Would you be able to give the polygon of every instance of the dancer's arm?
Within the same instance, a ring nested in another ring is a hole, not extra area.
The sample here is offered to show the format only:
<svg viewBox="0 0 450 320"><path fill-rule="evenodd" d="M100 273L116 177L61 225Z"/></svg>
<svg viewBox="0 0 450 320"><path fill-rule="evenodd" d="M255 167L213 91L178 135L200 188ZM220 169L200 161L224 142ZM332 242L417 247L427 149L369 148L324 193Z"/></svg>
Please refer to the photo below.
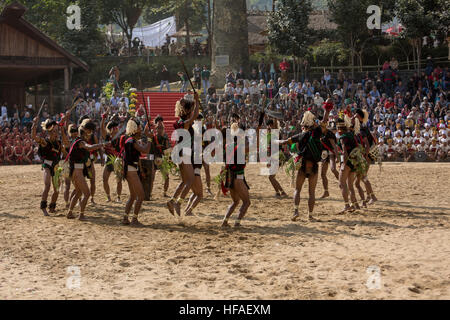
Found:
<svg viewBox="0 0 450 320"><path fill-rule="evenodd" d="M197 118L199 114L199 105L200 105L198 93L196 92L194 92L194 94L195 106L191 116L184 124L184 128L187 130Z"/></svg>
<svg viewBox="0 0 450 320"><path fill-rule="evenodd" d="M103 115L102 113L102 118L100 126L101 130L101 135L104 140L106 139L107 132L106 131L106 119L109 113L109 106L108 108Z"/></svg>
<svg viewBox="0 0 450 320"><path fill-rule="evenodd" d="M33 121L32 129L32 133L31 137L35 142L44 147L46 146L46 144L45 139L42 138L38 136L37 137L36 130L37 123L39 119L38 117L35 117Z"/></svg>
<svg viewBox="0 0 450 320"><path fill-rule="evenodd" d="M110 142L97 144L92 145L85 143L87 142L81 141L80 143L80 147L89 151L95 151L105 146L110 144Z"/></svg>
<svg viewBox="0 0 450 320"><path fill-rule="evenodd" d="M70 146L69 140L67 136L66 129L66 127L65 126L61 126L60 128L62 140L63 145L65 148L69 148Z"/></svg>

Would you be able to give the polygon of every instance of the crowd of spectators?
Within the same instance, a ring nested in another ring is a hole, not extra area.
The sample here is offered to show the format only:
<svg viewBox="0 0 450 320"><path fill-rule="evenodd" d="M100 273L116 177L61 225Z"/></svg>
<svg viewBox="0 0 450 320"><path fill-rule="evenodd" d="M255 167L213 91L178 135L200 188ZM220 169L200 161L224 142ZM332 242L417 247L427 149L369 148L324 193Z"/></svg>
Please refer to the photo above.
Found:
<svg viewBox="0 0 450 320"><path fill-rule="evenodd" d="M320 79L306 79L302 82L293 80L286 81L290 67L286 59L276 66L274 62L267 64L263 61L253 70L249 76L245 76L242 69L235 74L231 71L226 75L226 84L223 90L218 90L212 85L207 90L207 118L211 122L226 123L233 112L241 115L241 120L246 127L255 127L257 120L257 110L264 108L279 112L283 115L280 125L280 135L284 138L300 131L300 122L305 111L310 110L320 116L322 103L330 98L334 101L335 107L331 114L331 119L336 119L342 111L353 112L358 108L366 109L370 114L368 125L373 134L377 137L384 160L421 161L436 161L449 160L448 133L450 128L449 89L449 75L448 67L443 68L434 64L432 58L428 56L425 70L419 73L408 74L398 70L398 61L394 58L384 63L381 70L373 74L367 72L361 79L353 79L341 70L334 75L326 70Z"/></svg>
<svg viewBox="0 0 450 320"><path fill-rule="evenodd" d="M305 111L310 110L320 117L323 102L329 98L333 100L335 106L330 115L330 119L336 119L342 111L353 112L358 108L366 109L370 115L368 125L373 134L377 137L380 152L384 160L407 161L441 161L450 160L449 149L450 114L449 103L450 96L448 67L441 68L429 57L424 72L408 74L398 70L398 62L394 59L385 62L381 70L373 74L368 71L362 78L353 79L341 70L335 74L326 70L320 79L306 79L302 82L288 79L289 63L285 60L275 65L273 61L267 64L263 61L247 77L241 68L236 74L231 71L226 75L226 85L220 89L209 83L210 72L207 66L200 67L196 65L192 71L195 85L204 92L206 99L206 106L203 111L206 126L210 128L228 124L233 113L239 114L243 125L247 128L257 127L259 111L265 108L278 113L283 119L279 121L280 137L284 139L301 131L300 123ZM0 131L0 163L31 163L39 161L36 151L37 147L30 138L32 120L37 110L30 105L20 110L17 105L9 106L0 100L1 108ZM118 114L120 121L126 122L129 102L126 96L116 91L109 101L101 97L101 89L95 84L77 85L73 90L73 97L81 97L85 100L77 106L72 119L75 124L82 116L87 115L99 124L103 113L109 108L111 112ZM136 114L145 122L145 113L142 106L136 106ZM49 117L48 105L45 105L41 114L41 122ZM179 75L183 85L183 90L187 90L187 78L181 71ZM56 114L51 117L59 121L60 115Z"/></svg>

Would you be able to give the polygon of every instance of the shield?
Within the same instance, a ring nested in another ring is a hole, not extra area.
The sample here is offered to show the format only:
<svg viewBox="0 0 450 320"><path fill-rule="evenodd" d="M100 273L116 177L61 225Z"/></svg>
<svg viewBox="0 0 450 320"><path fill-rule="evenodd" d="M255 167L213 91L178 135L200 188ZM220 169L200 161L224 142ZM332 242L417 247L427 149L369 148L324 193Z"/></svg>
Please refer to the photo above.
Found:
<svg viewBox="0 0 450 320"><path fill-rule="evenodd" d="M427 153L423 151L419 151L415 153L414 157L417 162L423 162L427 160L428 158L427 154L425 154Z"/></svg>

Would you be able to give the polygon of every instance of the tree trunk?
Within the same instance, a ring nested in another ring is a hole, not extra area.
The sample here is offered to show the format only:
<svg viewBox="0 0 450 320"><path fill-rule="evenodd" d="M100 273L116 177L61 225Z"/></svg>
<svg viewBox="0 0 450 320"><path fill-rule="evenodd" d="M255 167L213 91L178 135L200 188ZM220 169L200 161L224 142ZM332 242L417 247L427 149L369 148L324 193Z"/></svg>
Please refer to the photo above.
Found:
<svg viewBox="0 0 450 320"><path fill-rule="evenodd" d="M295 81L296 79L296 59L297 58L293 57L293 74Z"/></svg>
<svg viewBox="0 0 450 320"><path fill-rule="evenodd" d="M421 60L422 44L422 40L420 37L417 42L417 49L418 65L418 74L420 74L421 66Z"/></svg>
<svg viewBox="0 0 450 320"><path fill-rule="evenodd" d="M236 72L242 67L245 73L249 75L250 69L248 43L248 26L247 17L246 0L215 0L213 6L213 13L214 19L213 26L212 55L211 53L212 70L211 81L217 87L222 87L225 82L225 78L228 71L232 70ZM216 65L216 56L228 56L229 65Z"/></svg>
<svg viewBox="0 0 450 320"><path fill-rule="evenodd" d="M212 40L212 27L211 8L211 0L208 0L208 17L207 21L208 25L208 39L207 44L209 55L211 58Z"/></svg>
<svg viewBox="0 0 450 320"><path fill-rule="evenodd" d="M355 56L355 52L352 48L351 50L351 68L352 78L354 78L354 70L355 60L354 62Z"/></svg>
<svg viewBox="0 0 450 320"><path fill-rule="evenodd" d="M127 29L126 31L126 35L128 43L128 55L130 58L131 54L131 50L132 34L132 28L130 28L130 32L129 33Z"/></svg>
<svg viewBox="0 0 450 320"><path fill-rule="evenodd" d="M360 72L363 72L363 68L362 55L363 54L362 51L358 53L359 62L360 68Z"/></svg>
<svg viewBox="0 0 450 320"><path fill-rule="evenodd" d="M188 14L189 6L188 4L189 0L185 0L185 13L186 17L185 20L186 38L186 47L189 57L191 54L190 35L189 24L189 18Z"/></svg>

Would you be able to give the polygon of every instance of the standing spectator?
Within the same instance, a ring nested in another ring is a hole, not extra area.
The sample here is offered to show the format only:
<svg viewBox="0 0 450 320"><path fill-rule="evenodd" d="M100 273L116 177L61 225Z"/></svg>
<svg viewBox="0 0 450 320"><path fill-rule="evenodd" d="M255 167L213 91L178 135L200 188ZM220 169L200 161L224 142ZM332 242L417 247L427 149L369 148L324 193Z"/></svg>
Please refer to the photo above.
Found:
<svg viewBox="0 0 450 320"><path fill-rule="evenodd" d="M100 95L100 91L97 85L97 83L94 83L92 90L91 88L91 92L90 94L91 98L95 100L96 101L98 101Z"/></svg>
<svg viewBox="0 0 450 320"><path fill-rule="evenodd" d="M201 77L204 91L205 96L206 94L210 84L209 80L210 76L210 72L205 65L204 67L203 65L203 69L201 73Z"/></svg>
<svg viewBox="0 0 450 320"><path fill-rule="evenodd" d="M169 54L172 56L176 55L176 44L174 40L172 40L172 42L169 47Z"/></svg>
<svg viewBox="0 0 450 320"><path fill-rule="evenodd" d="M195 66L193 70L193 74L194 78L195 86L197 86L197 89L201 90L201 74L202 70L201 69L198 65L199 64L195 64Z"/></svg>
<svg viewBox="0 0 450 320"><path fill-rule="evenodd" d="M89 100L87 99L91 98L91 90L90 85L88 82L83 92L83 96L85 100Z"/></svg>
<svg viewBox="0 0 450 320"><path fill-rule="evenodd" d="M393 71L396 72L398 71L399 64L396 58L394 57L392 57L390 63L390 65Z"/></svg>
<svg viewBox="0 0 450 320"><path fill-rule="evenodd" d="M164 64L163 67L160 73L161 84L160 85L160 91L161 93L165 84L169 93L170 91L170 82L169 84L170 75L168 70Z"/></svg>
<svg viewBox="0 0 450 320"><path fill-rule="evenodd" d="M244 78L245 80L245 75L242 67L240 67L240 69L238 73L236 75L236 82L243 82Z"/></svg>
<svg viewBox="0 0 450 320"><path fill-rule="evenodd" d="M181 85L180 93L181 92L186 92L187 90L188 80L189 80L187 76L184 72L178 72L178 76L180 77Z"/></svg>
<svg viewBox="0 0 450 320"><path fill-rule="evenodd" d="M111 105L115 111L115 109L116 109L120 100L119 96L118 98L118 93L116 92L114 92L114 94L110 101Z"/></svg>
<svg viewBox="0 0 450 320"><path fill-rule="evenodd" d="M216 89L214 84L212 83L208 89L207 102L208 103L210 98L215 94L216 94Z"/></svg>
<svg viewBox="0 0 450 320"><path fill-rule="evenodd" d="M266 70L266 65L264 61L264 59L262 59L258 66L259 75L259 79L264 79L264 82L267 83L268 81L268 76Z"/></svg>
<svg viewBox="0 0 450 320"><path fill-rule="evenodd" d="M7 118L8 109L7 108L7 102L4 102L1 107L1 118L2 116L2 119L5 114Z"/></svg>
<svg viewBox="0 0 450 320"><path fill-rule="evenodd" d="M270 77L274 82L276 78L276 65L274 60L273 58L270 64Z"/></svg>

